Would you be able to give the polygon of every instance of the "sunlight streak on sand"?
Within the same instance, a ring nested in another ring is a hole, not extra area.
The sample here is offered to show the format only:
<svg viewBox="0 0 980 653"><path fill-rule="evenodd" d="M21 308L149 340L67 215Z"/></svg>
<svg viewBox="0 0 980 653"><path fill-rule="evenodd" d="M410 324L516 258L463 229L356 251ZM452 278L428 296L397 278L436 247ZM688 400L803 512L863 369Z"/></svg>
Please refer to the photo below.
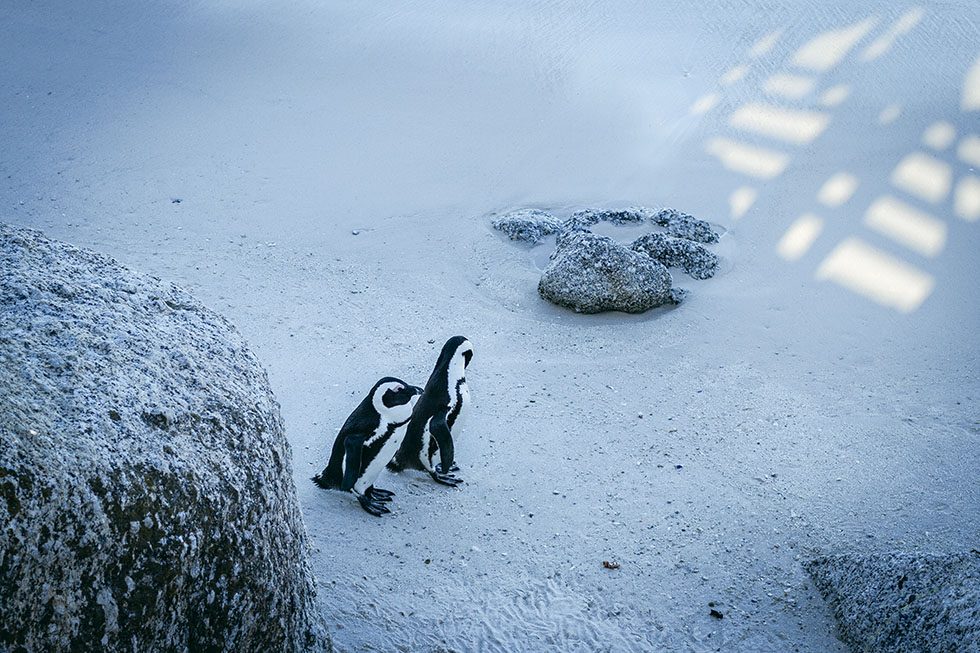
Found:
<svg viewBox="0 0 980 653"><path fill-rule="evenodd" d="M968 165L980 167L980 137L974 134L970 134L961 140L957 150L957 155L960 160Z"/></svg>
<svg viewBox="0 0 980 653"><path fill-rule="evenodd" d="M847 85L837 85L826 90L820 97L820 104L825 107L829 108L838 106L846 100L850 94L850 87Z"/></svg>
<svg viewBox="0 0 980 653"><path fill-rule="evenodd" d="M823 219L809 213L801 216L791 224L777 245L777 252L783 259L791 262L800 259L810 248L823 229Z"/></svg>
<svg viewBox="0 0 980 653"><path fill-rule="evenodd" d="M878 116L878 123L883 126L892 124L901 116L902 110L902 105L898 104L891 104L884 108Z"/></svg>
<svg viewBox="0 0 980 653"><path fill-rule="evenodd" d="M748 104L739 108L731 117L729 123L734 128L764 135L794 144L805 144L811 142L823 132L829 122L829 115L820 112L789 109L770 105L756 104Z"/></svg>
<svg viewBox="0 0 980 653"><path fill-rule="evenodd" d="M980 110L980 57L978 57L966 75L964 80L961 103L961 108L964 112Z"/></svg>
<svg viewBox="0 0 980 653"><path fill-rule="evenodd" d="M706 148L707 152L717 157L725 167L736 172L763 179L771 179L780 175L790 163L790 157L784 153L741 143L724 138L714 138L708 142Z"/></svg>
<svg viewBox="0 0 980 653"><path fill-rule="evenodd" d="M956 131L953 125L945 121L937 121L928 127L923 134L922 140L923 144L938 151L946 150L952 144L956 137Z"/></svg>
<svg viewBox="0 0 980 653"><path fill-rule="evenodd" d="M721 99L718 93L710 93L701 97L691 106L689 110L691 114L701 115L706 113L715 107Z"/></svg>
<svg viewBox="0 0 980 653"><path fill-rule="evenodd" d="M928 214L918 210L890 196L886 196L878 199L869 207L865 215L865 225L928 257L935 257L944 247L947 235L947 228L944 222Z"/></svg>
<svg viewBox="0 0 980 653"><path fill-rule="evenodd" d="M827 31L806 43L793 55L792 62L796 66L819 72L826 72L838 65L851 50L877 23L877 19L869 18L856 24L840 29Z"/></svg>
<svg viewBox="0 0 980 653"><path fill-rule="evenodd" d="M727 86L736 83L745 77L749 70L748 66L744 64L733 67L720 78L720 83Z"/></svg>
<svg viewBox="0 0 980 653"><path fill-rule="evenodd" d="M842 172L838 172L827 180L818 192L818 201L827 206L833 208L839 207L848 201L853 195L859 184L859 180L854 176L850 174Z"/></svg>
<svg viewBox="0 0 980 653"><path fill-rule="evenodd" d="M763 90L770 95L780 96L786 98L796 100L802 99L811 93L815 86L815 79L811 77L785 73L776 73L767 79L763 86Z"/></svg>
<svg viewBox="0 0 980 653"><path fill-rule="evenodd" d="M980 219L980 177L971 176L967 176L959 180L955 190L954 201L954 211L959 218L970 222L975 222Z"/></svg>
<svg viewBox="0 0 980 653"><path fill-rule="evenodd" d="M776 30L759 39L752 47L749 53L751 57L760 57L770 52L782 34L782 30Z"/></svg>
<svg viewBox="0 0 980 653"><path fill-rule="evenodd" d="M898 38L912 30L922 19L925 15L925 11L920 8L914 8L907 11L883 34L863 50L859 58L863 62L869 62L878 58L890 50Z"/></svg>
<svg viewBox="0 0 980 653"><path fill-rule="evenodd" d="M744 216L754 203L757 197L757 189L748 186L744 186L733 191L729 198L729 204L731 216L734 220L739 220Z"/></svg>
<svg viewBox="0 0 980 653"><path fill-rule="evenodd" d="M952 171L949 165L931 156L917 151L905 157L894 170L890 179L892 185L926 201L933 203L940 202L948 196L952 182Z"/></svg>
<svg viewBox="0 0 980 653"><path fill-rule="evenodd" d="M935 282L932 276L900 260L873 248L857 238L850 238L839 245L821 264L817 272L817 279L829 280L881 304L908 314L915 311L932 292Z"/></svg>

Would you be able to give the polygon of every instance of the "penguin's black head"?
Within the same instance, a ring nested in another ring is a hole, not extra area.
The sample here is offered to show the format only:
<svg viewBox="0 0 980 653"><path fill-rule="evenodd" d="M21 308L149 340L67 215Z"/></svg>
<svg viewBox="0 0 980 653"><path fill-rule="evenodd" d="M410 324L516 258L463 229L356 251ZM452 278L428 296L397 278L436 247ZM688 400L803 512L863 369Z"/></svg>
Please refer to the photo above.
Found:
<svg viewBox="0 0 980 653"><path fill-rule="evenodd" d="M414 404L413 398L421 394L422 389L416 386L411 385L393 377L385 377L376 384L375 389L375 395L380 394L380 403L386 408L391 409L408 404Z"/></svg>
<svg viewBox="0 0 980 653"><path fill-rule="evenodd" d="M463 336L455 336L446 341L443 347L436 368L450 365L452 361L455 357L460 357L463 362L464 368L468 366L473 356L473 347L469 340Z"/></svg>

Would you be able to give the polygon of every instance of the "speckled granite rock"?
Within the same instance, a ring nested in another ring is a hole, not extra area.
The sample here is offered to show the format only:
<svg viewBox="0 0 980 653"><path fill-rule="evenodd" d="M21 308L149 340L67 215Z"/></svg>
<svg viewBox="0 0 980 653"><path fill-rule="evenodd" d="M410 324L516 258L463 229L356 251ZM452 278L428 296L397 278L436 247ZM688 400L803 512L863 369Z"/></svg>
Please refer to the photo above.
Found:
<svg viewBox="0 0 980 653"><path fill-rule="evenodd" d="M536 209L519 209L507 213L492 221L493 228L503 232L508 235L510 239L535 244L541 242L544 237L559 230L560 224L554 217L543 211Z"/></svg>
<svg viewBox="0 0 980 653"><path fill-rule="evenodd" d="M618 225L642 224L646 219L645 209L636 208L627 208L625 209L584 209L577 211L570 216L570 220L576 220L582 223L592 225L602 222L607 222Z"/></svg>
<svg viewBox="0 0 980 653"><path fill-rule="evenodd" d="M651 221L664 228L669 235L708 244L719 242L719 235L713 231L707 222L670 208L666 208L651 214Z"/></svg>
<svg viewBox="0 0 980 653"><path fill-rule="evenodd" d="M560 228L564 231L587 231L600 222L607 222L618 225L640 225L646 220L646 214L643 209L633 208L626 209L583 209L575 212L565 220L561 222Z"/></svg>
<svg viewBox="0 0 980 653"><path fill-rule="evenodd" d="M292 479L290 454L277 404L263 370L234 327L175 286L128 270L107 257L49 240L36 231L0 226L0 651L120 650L305 651L330 649L315 607L315 588L307 557L308 545Z"/></svg>
<svg viewBox="0 0 980 653"><path fill-rule="evenodd" d="M865 555L828 555L811 560L804 565L821 594L830 602L839 626L841 639L856 652L924 653L980 651L980 554L971 552L954 555L935 555L900 553Z"/></svg>
<svg viewBox="0 0 980 653"><path fill-rule="evenodd" d="M679 267L692 277L696 279L707 279L713 277L720 262L718 256L700 244L686 239L671 237L661 233L651 233L634 240L630 247L635 251L643 253L658 261L667 267Z"/></svg>
<svg viewBox="0 0 980 653"><path fill-rule="evenodd" d="M609 238L583 231L579 232L563 232L559 237L551 262L542 274L538 287L541 296L551 302L584 313L596 313L605 311L642 312L667 303L676 303L679 297L671 293L671 276L665 267L648 256L633 251Z"/></svg>

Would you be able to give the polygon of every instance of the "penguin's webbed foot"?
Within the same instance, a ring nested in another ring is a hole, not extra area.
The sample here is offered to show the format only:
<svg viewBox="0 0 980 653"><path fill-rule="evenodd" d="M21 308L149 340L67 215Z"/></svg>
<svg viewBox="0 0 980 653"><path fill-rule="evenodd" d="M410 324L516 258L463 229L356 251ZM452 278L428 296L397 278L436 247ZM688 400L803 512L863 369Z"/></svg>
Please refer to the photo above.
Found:
<svg viewBox="0 0 980 653"><path fill-rule="evenodd" d="M438 483L452 487L456 487L463 483L462 479L451 474L443 473L441 465L436 465L434 471L430 472L430 474L434 480Z"/></svg>
<svg viewBox="0 0 980 653"><path fill-rule="evenodd" d="M372 501L379 502L388 502L392 501L395 494L393 491L374 487L370 487L366 493Z"/></svg>
<svg viewBox="0 0 980 653"><path fill-rule="evenodd" d="M452 473L459 472L460 470L459 466L455 463L453 463L450 468L449 472Z"/></svg>
<svg viewBox="0 0 980 653"><path fill-rule="evenodd" d="M380 517L384 514L392 512L387 507L380 503L374 501L366 494L361 495L357 495L358 500L362 508L363 509L370 514L375 516Z"/></svg>

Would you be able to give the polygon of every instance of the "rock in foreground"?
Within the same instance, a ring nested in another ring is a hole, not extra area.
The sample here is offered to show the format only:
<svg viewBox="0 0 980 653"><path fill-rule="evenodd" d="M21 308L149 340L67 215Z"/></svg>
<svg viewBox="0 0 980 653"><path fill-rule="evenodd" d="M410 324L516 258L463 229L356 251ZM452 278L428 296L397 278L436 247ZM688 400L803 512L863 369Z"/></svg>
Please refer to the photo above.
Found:
<svg viewBox="0 0 980 653"><path fill-rule="evenodd" d="M544 237L558 231L560 227L559 223L552 215L537 209L519 209L508 213L493 221L492 227L508 235L510 239L533 244L540 243Z"/></svg>
<svg viewBox="0 0 980 653"><path fill-rule="evenodd" d="M583 313L596 313L606 311L621 311L631 313L639 313L664 304L677 302L671 291L672 278L666 268L648 256L635 252L611 239L585 231L562 233L558 239L557 248L548 267L543 272L538 287L540 295L547 300Z"/></svg>
<svg viewBox="0 0 980 653"><path fill-rule="evenodd" d="M884 651L906 653L980 651L980 554L972 552L958 555L880 554L863 556L833 555L816 558L805 565L819 591L831 603L843 640L855 651Z"/></svg>
<svg viewBox="0 0 980 653"><path fill-rule="evenodd" d="M37 232L0 224L0 598L0 650L121 650L310 651L330 648L317 613L306 537L292 479L290 456L277 403L262 369L232 325L174 286L130 271L106 257L47 239Z"/></svg>

